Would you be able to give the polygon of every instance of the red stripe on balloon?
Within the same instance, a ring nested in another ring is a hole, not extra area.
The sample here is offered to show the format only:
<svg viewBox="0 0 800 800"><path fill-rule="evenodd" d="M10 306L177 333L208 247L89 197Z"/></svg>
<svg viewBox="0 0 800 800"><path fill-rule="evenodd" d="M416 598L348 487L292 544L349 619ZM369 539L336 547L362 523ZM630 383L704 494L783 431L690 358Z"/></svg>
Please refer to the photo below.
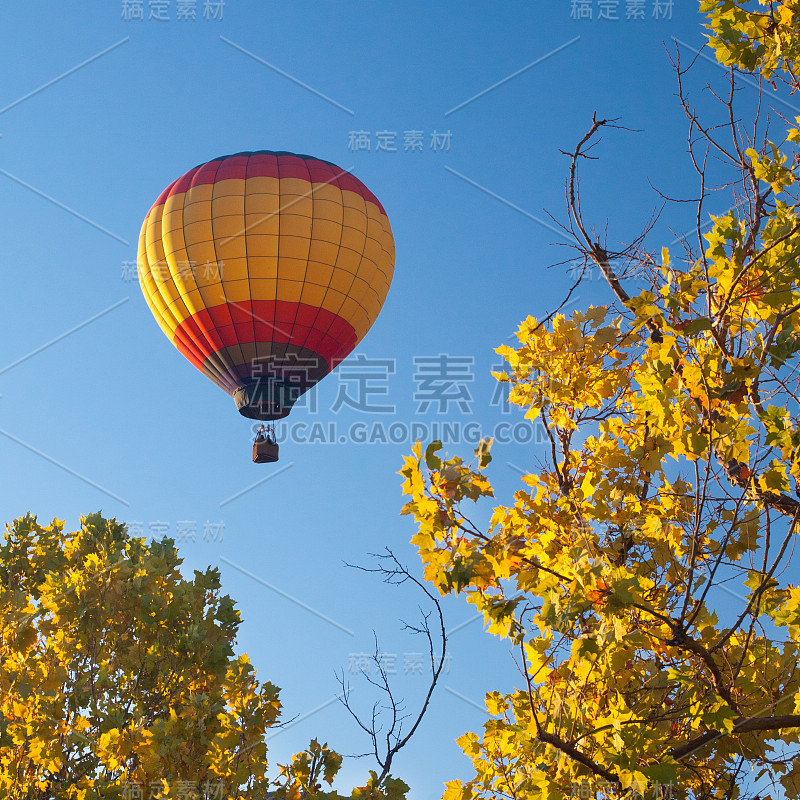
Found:
<svg viewBox="0 0 800 800"><path fill-rule="evenodd" d="M258 177L309 179L314 183L327 183L343 190L354 192L373 204L385 215L385 210L373 193L356 177L333 164L310 157L291 154L264 151L252 153L244 153L218 158L190 170L167 187L155 203L153 208L165 202L169 196L185 192L192 187L227 179L242 179Z"/></svg>
<svg viewBox="0 0 800 800"><path fill-rule="evenodd" d="M357 343L357 335L351 324L332 312L301 303L282 301L244 301L235 303L223 304L202 310L186 318L175 331L174 341L179 350L196 366L201 366L206 358L225 347L256 342L286 344L308 349L320 356L333 368L349 354Z"/></svg>

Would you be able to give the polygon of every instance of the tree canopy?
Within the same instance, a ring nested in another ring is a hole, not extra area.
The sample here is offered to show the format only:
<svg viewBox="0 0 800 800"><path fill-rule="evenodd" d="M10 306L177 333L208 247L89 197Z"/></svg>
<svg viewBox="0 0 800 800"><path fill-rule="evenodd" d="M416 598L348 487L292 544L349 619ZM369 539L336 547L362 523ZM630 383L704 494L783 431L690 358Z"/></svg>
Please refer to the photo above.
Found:
<svg viewBox="0 0 800 800"><path fill-rule="evenodd" d="M467 733L458 741L474 767L473 779L448 783L445 799L602 797L691 798L800 797L800 669L800 590L793 556L800 513L800 427L798 397L800 338L800 223L796 191L800 174L800 119L786 119L770 107L772 99L800 89L800 2L751 3L711 0L701 3L716 58L728 68L727 82L713 93L724 121L707 123L688 100L689 71L677 50L672 58L688 126L689 167L697 173L697 227L673 248L651 248L650 224L638 240L616 248L584 217L578 178L601 131L615 128L618 122L595 117L568 159L566 230L575 244L579 275L570 295L591 269L604 277L609 301L599 306L521 322L515 347L498 347L508 366L496 379L510 383L510 402L541 423L547 435L546 456L509 500L494 507L488 527L472 523L470 504L493 497L485 442L470 463L441 453L441 443L416 448L401 471L426 577L442 594L461 593L483 613L489 632L511 644L523 678L517 691L487 693L488 720L481 734ZM738 87L759 78L760 103L740 101ZM710 196L729 210L713 217L705 209Z"/></svg>
<svg viewBox="0 0 800 800"><path fill-rule="evenodd" d="M315 740L273 776L268 775L266 733L280 724L279 688L268 682L260 683L246 655L233 652L240 616L231 598L221 593L219 572L212 567L188 580L180 572L181 561L171 539L150 542L131 536L124 525L95 513L82 519L79 530L67 534L60 520L44 527L30 514L8 526L0 551L0 795L11 800L139 800L146 797L179 800L340 797L328 789L341 764L341 756ZM406 786L398 780L372 773L365 785L352 790L352 799L402 798Z"/></svg>

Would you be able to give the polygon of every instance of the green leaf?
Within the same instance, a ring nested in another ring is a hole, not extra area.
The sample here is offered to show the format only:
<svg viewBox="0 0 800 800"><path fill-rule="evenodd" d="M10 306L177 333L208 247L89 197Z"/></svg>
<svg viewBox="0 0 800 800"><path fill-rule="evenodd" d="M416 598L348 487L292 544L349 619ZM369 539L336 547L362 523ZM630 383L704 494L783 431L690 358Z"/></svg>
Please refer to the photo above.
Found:
<svg viewBox="0 0 800 800"><path fill-rule="evenodd" d="M438 470L441 466L441 459L436 454L443 446L441 440L436 440L431 442L426 449L425 456L425 461L428 468Z"/></svg>
<svg viewBox="0 0 800 800"><path fill-rule="evenodd" d="M683 328L682 332L687 335L695 335L703 331L708 331L712 329L711 320L707 317L701 317L687 322Z"/></svg>

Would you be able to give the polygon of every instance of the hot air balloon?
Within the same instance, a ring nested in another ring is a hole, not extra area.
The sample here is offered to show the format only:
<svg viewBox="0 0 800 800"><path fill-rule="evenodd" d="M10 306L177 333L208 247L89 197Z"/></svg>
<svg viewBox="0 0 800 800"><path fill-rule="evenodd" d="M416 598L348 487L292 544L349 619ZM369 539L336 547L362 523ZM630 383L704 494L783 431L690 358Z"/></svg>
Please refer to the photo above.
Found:
<svg viewBox="0 0 800 800"><path fill-rule="evenodd" d="M139 281L145 298L157 322L178 351L234 399L241 415L269 422L287 416L296 400L340 363L364 337L380 312L393 276L394 240L384 207L358 178L327 161L286 152L257 151L220 157L195 167L169 185L153 204L142 225L138 250ZM254 460L277 460L277 445L267 429L254 445ZM266 440L275 451L263 445L258 459L258 443Z"/></svg>

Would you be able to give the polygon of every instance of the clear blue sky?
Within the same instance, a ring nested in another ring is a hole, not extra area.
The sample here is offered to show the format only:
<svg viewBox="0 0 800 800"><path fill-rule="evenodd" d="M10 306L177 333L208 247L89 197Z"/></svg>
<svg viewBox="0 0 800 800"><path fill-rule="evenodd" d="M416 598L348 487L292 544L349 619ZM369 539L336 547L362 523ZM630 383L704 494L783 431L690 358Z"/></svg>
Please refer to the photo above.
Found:
<svg viewBox="0 0 800 800"><path fill-rule="evenodd" d="M566 256L544 210L564 219L565 150L575 147L595 111L640 132L610 131L584 175L586 216L601 228L609 218L609 248L637 234L658 202L647 181L674 195L691 196L695 190L685 155L686 132L663 42L700 47L703 39L695 2L665 3L656 19L653 0L427 2L226 0L223 8L197 0L194 20L182 18L192 3L50 0L10 3L0 5L0 135L0 261L0 440L2 517L7 520L31 510L45 522L58 515L74 528L80 514L98 510L135 524L143 536L163 531L177 538L187 571L217 564L244 617L240 640L262 677L282 686L286 717L301 719L270 742L272 763L283 761L315 736L344 753L364 752L368 744L335 698L334 670L344 670L365 708L374 696L353 671L377 633L410 711L415 711L426 684L413 668L423 644L401 633L399 617L414 622L419 597L343 567L387 546L417 571L410 520L400 517L400 461L411 442L357 443L351 435L395 422L394 435L447 420L491 434L498 424L522 420L493 403L493 348L506 341L526 315L542 316L561 301L571 280L563 267L547 268ZM353 171L381 199L393 227L397 253L395 280L380 318L354 355L395 365L369 365L367 404L395 406L389 414L362 407L332 410L342 390L357 396L359 364L352 360L318 387L316 411L297 407L290 418L295 441L284 442L278 466L250 463L250 426L227 396L182 358L154 323L133 276L141 220L161 191L185 170L219 155L258 148L312 154ZM440 797L443 781L470 774L454 738L483 724L485 690L509 690L519 681L505 648L472 622L452 633L450 664L422 728L396 762L394 772L411 784L413 800ZM491 474L501 500L509 500L521 467L531 468L542 450L535 440L496 444ZM468 403L422 409L421 359L442 354L459 373L450 389ZM692 224L692 207L669 208L649 242L658 249ZM374 765L368 759L345 762L340 788L348 788ZM458 601L444 603L451 629L471 620L471 607ZM301 442L316 423L336 425L335 442ZM607 299L597 280L581 288L579 306ZM697 82L717 75L717 67L702 63ZM464 441L447 447L467 457L475 445Z"/></svg>

